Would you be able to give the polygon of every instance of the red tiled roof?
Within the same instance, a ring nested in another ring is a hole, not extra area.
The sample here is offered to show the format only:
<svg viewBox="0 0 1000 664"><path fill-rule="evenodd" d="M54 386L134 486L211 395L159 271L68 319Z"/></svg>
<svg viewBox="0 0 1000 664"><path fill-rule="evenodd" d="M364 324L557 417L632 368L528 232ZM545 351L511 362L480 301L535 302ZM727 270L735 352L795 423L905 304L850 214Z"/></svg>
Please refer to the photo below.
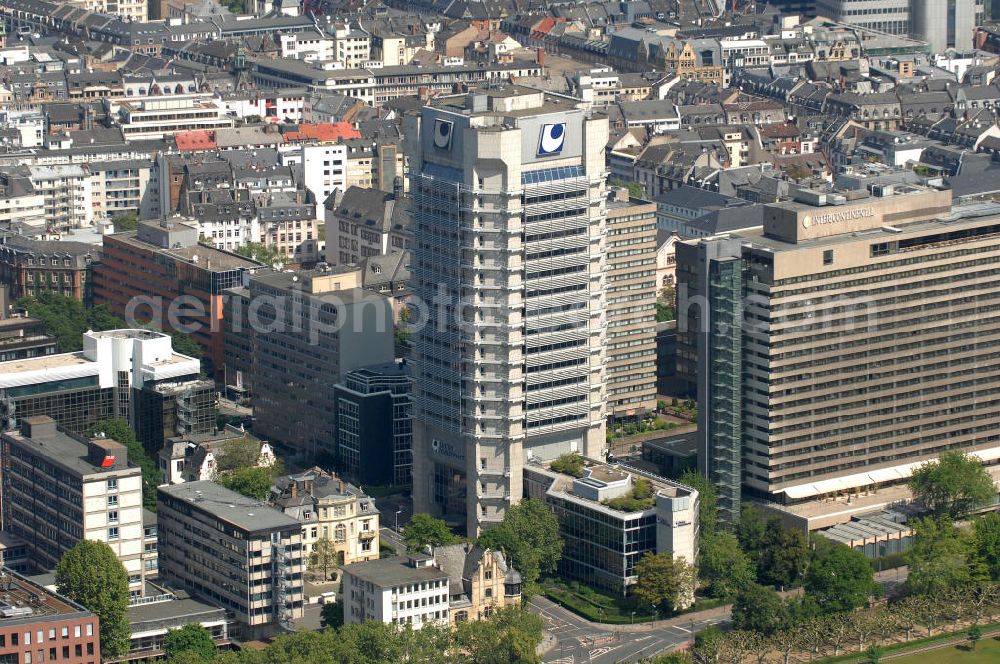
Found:
<svg viewBox="0 0 1000 664"><path fill-rule="evenodd" d="M312 139L331 142L343 139L352 139L361 138L361 134L350 123L344 122L334 123L315 123L298 125L297 131L286 132L284 136L286 141L307 140Z"/></svg>
<svg viewBox="0 0 1000 664"><path fill-rule="evenodd" d="M209 150L217 147L215 132L212 130L189 130L175 135L175 142L179 151L186 151Z"/></svg>

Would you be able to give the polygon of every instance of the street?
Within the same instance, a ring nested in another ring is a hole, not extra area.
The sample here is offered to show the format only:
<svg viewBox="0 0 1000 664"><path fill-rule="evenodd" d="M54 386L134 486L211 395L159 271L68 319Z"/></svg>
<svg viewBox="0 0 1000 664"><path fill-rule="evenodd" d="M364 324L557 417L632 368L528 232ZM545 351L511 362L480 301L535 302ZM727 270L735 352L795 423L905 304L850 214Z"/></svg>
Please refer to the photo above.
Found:
<svg viewBox="0 0 1000 664"><path fill-rule="evenodd" d="M632 662L667 651L691 639L692 627L695 632L728 620L728 614L721 612L702 612L713 615L692 621L681 618L670 621L658 621L655 626L599 626L588 621L541 596L530 599L529 605L532 611L543 618L547 630L556 638L557 643L543 658L544 662L552 664L613 664L617 662Z"/></svg>
<svg viewBox="0 0 1000 664"><path fill-rule="evenodd" d="M546 629L556 640L556 644L542 659L548 664L613 664L617 662L633 662L665 652L693 639L693 633L728 621L730 616L728 606L692 614L689 618L682 616L658 622L654 624L611 626L592 623L542 596L535 596L529 602L530 609L544 620ZM905 566L876 573L875 580L890 592L895 585L905 582L909 570ZM786 594L799 594L799 589Z"/></svg>

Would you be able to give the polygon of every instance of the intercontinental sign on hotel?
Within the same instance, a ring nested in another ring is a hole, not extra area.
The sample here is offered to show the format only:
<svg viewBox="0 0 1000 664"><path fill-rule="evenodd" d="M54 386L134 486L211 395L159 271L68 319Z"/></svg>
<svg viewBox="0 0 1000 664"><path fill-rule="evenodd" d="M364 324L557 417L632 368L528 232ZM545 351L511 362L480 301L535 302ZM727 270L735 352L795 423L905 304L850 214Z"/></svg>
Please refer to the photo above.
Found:
<svg viewBox="0 0 1000 664"><path fill-rule="evenodd" d="M819 215L808 215L803 216L801 221L803 228L808 228L813 225L824 225L837 223L845 221L861 219L875 216L875 209L870 207L842 210Z"/></svg>

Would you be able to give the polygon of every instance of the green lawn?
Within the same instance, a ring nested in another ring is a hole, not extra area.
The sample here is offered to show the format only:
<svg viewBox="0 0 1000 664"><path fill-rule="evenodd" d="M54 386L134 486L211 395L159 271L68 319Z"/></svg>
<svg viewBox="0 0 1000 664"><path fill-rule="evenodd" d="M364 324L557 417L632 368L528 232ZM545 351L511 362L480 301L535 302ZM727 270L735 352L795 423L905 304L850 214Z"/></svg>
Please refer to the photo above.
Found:
<svg viewBox="0 0 1000 664"><path fill-rule="evenodd" d="M1000 661L1000 640L994 637L985 637L977 643L975 652L972 652L967 644L957 647L945 648L890 660L895 664L995 664Z"/></svg>

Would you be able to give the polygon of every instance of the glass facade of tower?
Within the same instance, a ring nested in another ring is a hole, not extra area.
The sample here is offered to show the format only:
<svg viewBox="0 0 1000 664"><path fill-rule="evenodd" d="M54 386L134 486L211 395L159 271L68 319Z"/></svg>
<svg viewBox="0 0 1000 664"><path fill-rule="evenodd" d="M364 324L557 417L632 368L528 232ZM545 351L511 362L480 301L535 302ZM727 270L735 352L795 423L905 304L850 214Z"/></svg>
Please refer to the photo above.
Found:
<svg viewBox="0 0 1000 664"><path fill-rule="evenodd" d="M718 489L720 517L734 523L740 512L741 462L741 373L742 261L738 258L724 258L710 261L708 268L708 303L710 323L707 332L708 364L706 412L708 451L707 467L709 478Z"/></svg>

